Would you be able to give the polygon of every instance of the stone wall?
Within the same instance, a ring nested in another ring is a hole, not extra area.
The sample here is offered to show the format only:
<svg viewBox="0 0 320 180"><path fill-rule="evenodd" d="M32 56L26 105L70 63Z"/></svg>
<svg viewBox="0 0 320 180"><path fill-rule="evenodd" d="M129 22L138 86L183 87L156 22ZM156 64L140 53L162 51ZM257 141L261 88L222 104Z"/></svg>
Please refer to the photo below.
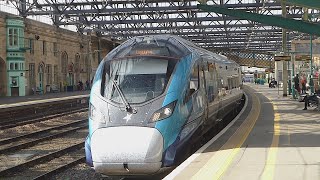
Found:
<svg viewBox="0 0 320 180"><path fill-rule="evenodd" d="M98 64L97 56L98 44L97 38L94 36L82 34L40 22L28 19L24 19L24 23L25 27L24 34L25 53L24 51L25 62L26 94L29 95L35 92L36 89L42 86L42 93L47 93L47 87L52 86L58 87L60 91L70 90L71 87L74 90L78 90L77 86L79 81L85 82L88 81L90 82L93 77ZM6 59L6 39L7 35L6 30L6 17L12 18L17 16L6 13L0 12L0 58L2 58L5 63ZM113 43L107 39L103 39L101 54L102 59L113 47ZM0 73L2 67L5 72L3 63L0 63ZM54 72L54 67L57 67L57 73ZM62 58L68 60L63 62ZM0 78L1 83L5 81Z"/></svg>
<svg viewBox="0 0 320 180"><path fill-rule="evenodd" d="M36 65L34 66L35 72L35 84L30 83L32 82L28 80L28 88L30 93L32 88L35 88L31 86L37 85L35 86L38 87L40 82L39 77L40 70L39 65L44 64L44 81L43 87L45 87L44 91L48 90L46 89L47 85L54 86L58 87L61 91L65 91L67 86L74 86L73 89L74 90L78 89L76 87L77 83L75 80L76 78L84 82L87 80L87 73L80 73L79 69L75 69L76 59L76 54L80 55L80 61L84 61L87 47L88 43L88 38L85 36L79 34L79 33L66 30L31 20L26 19L25 22L25 33L26 41L32 40L34 44L34 52L30 52L30 50L26 50L25 56L26 58L26 65L28 68L30 63ZM66 65L68 70L62 70L62 63L61 59L63 55L65 52L67 59ZM51 78L51 83L48 79L48 70L47 69L48 65L51 66L51 75L49 78ZM56 75L58 76L55 80L54 76L55 74L54 69L55 65L58 67ZM30 42L25 45L30 47ZM29 72L29 78L31 78L31 72ZM56 44L56 49L54 48L54 44Z"/></svg>

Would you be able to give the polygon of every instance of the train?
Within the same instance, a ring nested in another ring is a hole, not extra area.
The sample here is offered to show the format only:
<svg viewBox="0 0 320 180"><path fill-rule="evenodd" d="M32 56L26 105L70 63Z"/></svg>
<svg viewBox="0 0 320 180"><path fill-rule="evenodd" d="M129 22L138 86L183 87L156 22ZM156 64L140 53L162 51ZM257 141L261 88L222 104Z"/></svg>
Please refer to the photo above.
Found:
<svg viewBox="0 0 320 180"><path fill-rule="evenodd" d="M89 132L85 142L86 163L100 174L108 176L140 176L156 174L167 168L174 167L180 162L183 154L187 153L193 143L201 140L202 136L215 126L229 113L237 108L243 97L242 83L240 66L235 62L220 54L215 53L199 47L189 41L177 36L164 34L160 35L137 36L122 43L107 54L102 60L97 69L93 82L90 94L89 111Z"/></svg>

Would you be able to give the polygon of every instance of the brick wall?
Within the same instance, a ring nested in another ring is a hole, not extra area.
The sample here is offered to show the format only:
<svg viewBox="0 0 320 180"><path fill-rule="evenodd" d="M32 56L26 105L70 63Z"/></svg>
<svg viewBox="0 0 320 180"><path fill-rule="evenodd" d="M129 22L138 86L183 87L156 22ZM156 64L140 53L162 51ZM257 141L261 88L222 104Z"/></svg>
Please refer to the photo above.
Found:
<svg viewBox="0 0 320 180"><path fill-rule="evenodd" d="M1 14L0 15L0 96L5 96L7 91L7 81L6 56L6 25L5 16Z"/></svg>

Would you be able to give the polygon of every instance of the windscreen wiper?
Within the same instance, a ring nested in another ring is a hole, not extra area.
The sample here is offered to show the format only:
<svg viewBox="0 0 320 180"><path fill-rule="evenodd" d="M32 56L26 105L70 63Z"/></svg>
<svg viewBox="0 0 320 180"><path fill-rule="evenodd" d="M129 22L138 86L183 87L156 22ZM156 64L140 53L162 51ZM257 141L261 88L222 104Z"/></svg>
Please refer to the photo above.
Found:
<svg viewBox="0 0 320 180"><path fill-rule="evenodd" d="M122 101L125 106L127 112L135 114L136 112L136 110L132 108L126 99L122 91L117 83L118 82L116 82L113 80L111 80L113 84L113 85L117 91L120 96L120 97Z"/></svg>

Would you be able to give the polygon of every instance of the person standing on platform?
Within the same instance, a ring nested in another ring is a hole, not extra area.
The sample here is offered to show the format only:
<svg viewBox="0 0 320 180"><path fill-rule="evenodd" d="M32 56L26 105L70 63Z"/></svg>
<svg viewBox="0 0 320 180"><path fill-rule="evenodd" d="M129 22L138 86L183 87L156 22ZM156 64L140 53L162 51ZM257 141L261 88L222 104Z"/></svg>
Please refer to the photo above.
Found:
<svg viewBox="0 0 320 180"><path fill-rule="evenodd" d="M301 82L302 90L302 94L305 94L306 92L306 81L305 77L302 77Z"/></svg>
<svg viewBox="0 0 320 180"><path fill-rule="evenodd" d="M80 80L78 84L79 84L79 90L82 91L83 89L83 82Z"/></svg>
<svg viewBox="0 0 320 180"><path fill-rule="evenodd" d="M90 85L88 79L86 82L86 90L90 90Z"/></svg>
<svg viewBox="0 0 320 180"><path fill-rule="evenodd" d="M294 87L298 94L300 94L299 80L299 76L297 73L296 76L294 78Z"/></svg>

